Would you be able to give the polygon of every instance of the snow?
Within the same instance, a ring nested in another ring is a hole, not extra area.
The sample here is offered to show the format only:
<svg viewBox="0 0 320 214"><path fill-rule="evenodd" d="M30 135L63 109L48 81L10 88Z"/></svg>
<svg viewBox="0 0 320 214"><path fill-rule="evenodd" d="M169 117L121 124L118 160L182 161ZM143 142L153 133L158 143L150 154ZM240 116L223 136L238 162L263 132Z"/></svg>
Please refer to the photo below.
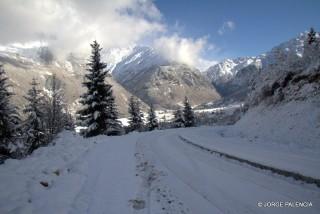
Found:
<svg viewBox="0 0 320 214"><path fill-rule="evenodd" d="M100 115L100 112L99 111L95 111L93 116L94 120L97 120Z"/></svg>
<svg viewBox="0 0 320 214"><path fill-rule="evenodd" d="M291 183L279 180L271 175L266 173L260 173L249 168L241 166L235 163L229 162L210 154L205 154L201 151L196 151L188 145L174 143L173 136L168 136L156 144L150 144L154 146L153 151L166 167L169 171L168 177L170 187L174 189L176 193L189 207L191 213L259 213L263 212L276 213L294 212L299 213L299 210L292 210L288 211L280 210L261 210L256 206L257 201L264 201L273 200L277 201L298 200L311 200L315 202L313 196L307 194L301 189L295 187ZM170 176L173 180L169 180ZM308 210L310 212L317 212Z"/></svg>
<svg viewBox="0 0 320 214"><path fill-rule="evenodd" d="M230 114L234 112L234 110L238 109L243 106L243 103L236 103L225 106L211 108L195 109L194 110L195 113L207 113L224 112ZM157 120L162 122L167 121L171 121L175 118L174 117L175 110L171 110L167 109L168 110L155 110L156 116L157 116ZM183 106L183 102L181 102L181 106Z"/></svg>
<svg viewBox="0 0 320 214"><path fill-rule="evenodd" d="M134 47L132 46L128 46L130 47L122 48L113 48L105 50L103 48L102 52L103 60L104 58L107 63L111 74L112 72L118 63L119 63L127 56L131 53Z"/></svg>
<svg viewBox="0 0 320 214"><path fill-rule="evenodd" d="M251 139L243 135L240 137L230 130L230 127L221 127L213 129L211 126L207 128L202 128L199 130L196 129L191 131L189 130L185 133L183 133L183 137L197 144L213 150L231 155L251 161L280 169L287 170L315 178L320 179L320 174L319 170L320 164L320 150L316 151L307 151L294 147L290 149L287 147L282 147L277 144L258 137Z"/></svg>
<svg viewBox="0 0 320 214"><path fill-rule="evenodd" d="M213 108L197 109L194 110L195 113L199 113L212 112L219 112L223 111L227 112L229 111L233 112L233 111L242 107L243 107L243 103L233 103L235 104L231 104L226 106L217 107Z"/></svg>
<svg viewBox="0 0 320 214"><path fill-rule="evenodd" d="M315 97L311 99L302 101L292 101L274 106L268 106L268 107L261 105L250 110L228 133L232 135L245 135L253 139L257 137L264 139L265 144L271 142L289 149L298 151L299 152L305 151L312 152L316 152L320 154L320 129L319 131L320 123L320 107L319 97Z"/></svg>
<svg viewBox="0 0 320 214"><path fill-rule="evenodd" d="M240 58L232 59L226 59L208 68L205 73L209 79L213 82L218 83L225 82L234 78L238 72L239 71L243 68L253 63L259 63L260 59L259 57L238 57Z"/></svg>
<svg viewBox="0 0 320 214"><path fill-rule="evenodd" d="M71 73L73 73L74 72L73 67L71 62L66 60L64 65L67 71ZM58 62L57 65L59 65Z"/></svg>
<svg viewBox="0 0 320 214"><path fill-rule="evenodd" d="M119 118L118 121L120 121L123 127L124 126L129 126L129 119L127 118Z"/></svg>
<svg viewBox="0 0 320 214"><path fill-rule="evenodd" d="M303 57L304 47L304 43L307 33L302 33L295 38L291 39L276 46L269 51L263 54L253 57L240 57L233 59L226 59L208 68L204 73L210 80L216 84L224 83L241 77L237 77L236 74L242 69L251 64L257 65L257 67L261 68L265 71L273 69L275 65L280 66L280 70L277 66L277 71L281 70L285 70L289 65Z"/></svg>
<svg viewBox="0 0 320 214"><path fill-rule="evenodd" d="M5 164L0 166L0 191L0 213L51 213L55 214L72 213L100 213L104 210L108 210L108 213L130 213L127 199L134 198L136 183L138 182L134 172L134 159L133 152L135 144L128 144L128 138L134 141L133 135L120 138L107 138L99 137L86 140L69 132L64 132L57 141L55 146L51 146L39 149L29 157L24 160L7 160ZM45 187L40 184L41 181L48 182L49 187Z"/></svg>
<svg viewBox="0 0 320 214"><path fill-rule="evenodd" d="M144 46L135 46L132 50L122 57L122 60L117 63L114 67L112 73L116 80L122 83L126 81L132 80L138 73L145 70L155 65L167 65L169 62L160 54L156 52L153 48Z"/></svg>
<svg viewBox="0 0 320 214"><path fill-rule="evenodd" d="M143 53L144 52L137 52L139 53L135 53L132 57L133 58L131 58L127 61L124 63L127 64L132 63L133 62L140 58L141 58L141 57Z"/></svg>
<svg viewBox="0 0 320 214"><path fill-rule="evenodd" d="M47 181L52 185L58 181L57 177L53 176L53 171L60 170L61 174L66 173L73 163L80 159L83 154L92 146L92 144L84 143L80 139L80 137L74 136L70 133L63 135L63 140L58 140L56 146L51 146L38 149L29 157L24 160L7 160L5 164L0 167L1 186L0 187L1 192L0 197L0 213L41 213L41 207L35 208L36 206L40 206L46 204L46 208L50 207L50 202L48 193L42 189L42 186L38 186L40 181ZM57 206L52 210L58 209L60 203L55 202ZM78 175L74 174L73 180L76 181ZM55 191L52 187L50 191ZM35 202L37 204L31 204L31 202Z"/></svg>
<svg viewBox="0 0 320 214"><path fill-rule="evenodd" d="M4 56L25 62L35 63L39 62L39 60L38 51L40 47L48 46L46 45L48 44L35 41L34 42L22 43L15 43L9 44L5 46L0 45L0 55L4 55Z"/></svg>
<svg viewBox="0 0 320 214"><path fill-rule="evenodd" d="M125 213L199 213L203 214L222 213L317 213L320 207L320 189L314 185L302 183L286 177L274 174L266 170L262 170L203 151L181 140L180 136L187 138L197 144L273 166L299 172L311 176L319 178L320 159L316 154L306 150L302 151L289 149L281 144L265 142L263 138L259 138L256 142L250 142L250 138L239 134L240 127L225 126L219 127L203 127L183 129L174 129L140 133L131 133L120 137L101 136L90 138L83 138L73 132L63 132L53 145L36 150L33 154L22 160L7 160L0 168L0 213L57 213L61 214L104 213L112 214ZM258 208L257 203L261 201L304 202L311 202L313 207L303 208ZM47 183L48 187L42 186L40 182Z"/></svg>
<svg viewBox="0 0 320 214"><path fill-rule="evenodd" d="M203 147L268 166L304 175L316 179L320 179L320 118L319 97L309 98L305 96L299 96L307 99L301 100L288 100L267 106L261 104L249 110L234 126L206 127L173 129L141 133L133 133L118 137L101 136L93 138L82 138L77 133L63 132L53 145L36 150L33 154L22 160L7 160L0 168L0 213L57 213L61 214L86 213L160 213L202 213L318 213L320 209L320 188L313 184L308 184L264 170L202 150L183 141L181 137ZM114 75L120 78L125 77L129 79L135 76L137 71L152 65L167 64L152 49L137 47L126 56L116 57L122 61L115 66ZM261 58L245 58L240 60L226 60L224 64L216 65L218 69L217 75L235 75L242 66L267 60L272 64L273 58L279 60L283 50L297 55L301 54L301 40L293 40L276 48ZM311 202L313 207L303 208L258 208L257 202ZM196 113L208 112L229 111L239 108L241 104L218 108L195 110ZM173 111L156 111L159 120L173 118ZM310 94L312 88L306 85L300 89L301 95ZM120 118L123 125L127 124L127 118ZM95 119L99 114L95 113Z"/></svg>

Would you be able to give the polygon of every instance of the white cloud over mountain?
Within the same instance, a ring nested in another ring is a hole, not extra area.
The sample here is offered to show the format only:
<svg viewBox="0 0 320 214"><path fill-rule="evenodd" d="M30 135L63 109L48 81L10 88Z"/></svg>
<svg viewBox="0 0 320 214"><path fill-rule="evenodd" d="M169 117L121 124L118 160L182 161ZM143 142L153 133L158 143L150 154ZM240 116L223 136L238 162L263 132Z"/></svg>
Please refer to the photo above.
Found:
<svg viewBox="0 0 320 214"><path fill-rule="evenodd" d="M164 36L159 38L154 41L154 47L162 53L162 55L166 57L170 60L171 59L196 67L202 70L208 67L214 63L201 58L201 54L207 45L207 39L208 38L204 37L197 39L179 37L176 33L172 36Z"/></svg>
<svg viewBox="0 0 320 214"><path fill-rule="evenodd" d="M74 0L66 1L60 0L30 1L8 0L2 0L0 3L1 10L0 17L1 34L0 43L4 44L9 43L18 42L23 43L38 40L44 40L59 51L63 50L74 51L82 51L88 49L88 43L95 39L99 40L105 48L121 46L125 46L137 42L144 37L157 32L165 31L165 25L161 23L161 13L151 1L139 0L97 1Z"/></svg>
<svg viewBox="0 0 320 214"><path fill-rule="evenodd" d="M23 45L35 42L40 42L50 45L54 52L61 56L70 52L83 53L87 54L91 46L87 45L95 39L98 40L105 49L119 47L125 47L136 44L148 39L165 55L175 60L195 66L204 61L200 56L202 51L209 45L205 37L196 39L180 37L172 32L168 32L168 27L164 21L161 13L152 0L114 0L110 1L92 0L89 1L85 0L30 0L26 1L16 0L0 0L0 6L1 10L0 17L1 34L0 41L0 45L5 45L14 43Z"/></svg>

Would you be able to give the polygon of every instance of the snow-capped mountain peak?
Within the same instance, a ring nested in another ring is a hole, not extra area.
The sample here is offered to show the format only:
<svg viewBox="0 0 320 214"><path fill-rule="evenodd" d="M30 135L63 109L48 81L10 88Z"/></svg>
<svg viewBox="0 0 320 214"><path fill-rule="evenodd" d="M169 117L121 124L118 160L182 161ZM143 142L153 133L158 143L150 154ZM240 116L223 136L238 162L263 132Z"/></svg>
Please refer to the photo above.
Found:
<svg viewBox="0 0 320 214"><path fill-rule="evenodd" d="M103 60L107 62L108 68L110 71L112 73L117 64L121 62L125 57L132 53L134 46L128 46L130 47L123 48L119 48L103 49L102 55L103 59Z"/></svg>
<svg viewBox="0 0 320 214"><path fill-rule="evenodd" d="M113 70L113 74L117 79L126 80L124 79L129 79L133 76L134 76L139 72L154 66L158 66L167 65L169 64L169 61L167 60L153 48L144 46L137 46L132 49L132 51L128 55L123 57L121 61L116 64Z"/></svg>
<svg viewBox="0 0 320 214"><path fill-rule="evenodd" d="M212 80L212 82L217 82L221 83L226 82L230 80L243 68L253 63L259 63L259 59L256 57L239 57L241 58L231 59L226 59L219 63L212 66L206 71L206 76L207 74L208 78Z"/></svg>
<svg viewBox="0 0 320 214"><path fill-rule="evenodd" d="M286 67L290 62L302 57L304 49L304 42L308 33L301 33L299 36L288 41L284 42L265 53L255 57L241 57L234 59L226 59L214 65L207 69L206 74L211 81L216 84L219 84L227 82L233 79L240 70L246 67L251 64L253 64L260 68L264 70L268 70L272 67L279 67L282 62L282 67Z"/></svg>

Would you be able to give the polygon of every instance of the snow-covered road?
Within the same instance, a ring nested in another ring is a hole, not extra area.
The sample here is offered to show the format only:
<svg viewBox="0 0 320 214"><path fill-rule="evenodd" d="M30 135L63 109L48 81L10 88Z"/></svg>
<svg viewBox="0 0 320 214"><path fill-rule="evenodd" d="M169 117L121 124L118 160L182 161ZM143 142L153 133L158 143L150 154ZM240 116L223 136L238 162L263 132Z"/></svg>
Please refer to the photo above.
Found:
<svg viewBox="0 0 320 214"><path fill-rule="evenodd" d="M66 133L58 140L55 146L40 149L31 156L23 160L10 160L0 166L0 213L11 213L86 214L122 214L127 213L144 214L157 213L161 214L174 213L206 214L227 213L319 213L320 207L320 189L312 184L306 184L263 170L198 149L182 141L179 136L190 137L192 132L193 140L201 139L204 143L206 128L186 129L158 131L144 133L135 133L119 137L99 137L86 139ZM258 207L259 201L264 206L266 202L273 202L292 203L286 207ZM308 207L293 208L295 202L307 202ZM40 181L48 182L48 187L41 186ZM229 152L232 144L229 142L227 147ZM211 129L214 137L217 130ZM223 140L220 135L219 141Z"/></svg>
<svg viewBox="0 0 320 214"><path fill-rule="evenodd" d="M318 189L302 185L289 179L242 164L235 161L226 160L226 159L197 149L180 141L176 134L172 134L161 137L156 141L147 145L152 153L149 158L158 163L160 168L164 170L167 175L165 179L167 184L173 191L189 208L191 213L318 213L319 209L320 195ZM312 202L313 207L309 208L262 208L258 207L258 202L304 202L302 201Z"/></svg>

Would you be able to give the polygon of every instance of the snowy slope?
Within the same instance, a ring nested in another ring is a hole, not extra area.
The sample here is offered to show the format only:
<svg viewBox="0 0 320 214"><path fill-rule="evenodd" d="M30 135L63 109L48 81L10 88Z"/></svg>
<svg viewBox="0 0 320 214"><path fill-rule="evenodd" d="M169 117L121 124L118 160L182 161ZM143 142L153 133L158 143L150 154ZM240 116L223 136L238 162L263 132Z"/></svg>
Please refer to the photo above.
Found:
<svg viewBox="0 0 320 214"><path fill-rule="evenodd" d="M0 44L0 57L7 57L15 59L20 59L28 62L39 63L39 58L38 49L43 45L39 43L35 43L27 46L21 46L17 44L13 44L5 46L1 46Z"/></svg>
<svg viewBox="0 0 320 214"><path fill-rule="evenodd" d="M319 96L312 99L300 101L298 100L294 100L287 103L283 103L279 105L271 106L260 105L252 108L247 112L235 126L235 131L242 133L244 135L250 136L251 139L258 138L268 139L266 142L276 143L291 148L301 151L305 150L318 151L320 150L320 112L319 110L320 102Z"/></svg>
<svg viewBox="0 0 320 214"><path fill-rule="evenodd" d="M140 73L140 72L153 66L169 65L169 61L167 60L153 48L142 46L137 46L133 48L133 50L127 56L123 57L121 61L117 63L114 69L113 70L113 74L117 80L121 83L123 83L130 80Z"/></svg>
<svg viewBox="0 0 320 214"><path fill-rule="evenodd" d="M320 144L316 140L320 137L315 128L308 130L312 126L306 127L305 124L303 130L307 130L298 132L300 134L292 135L295 130L296 133L298 129L285 133L286 127L279 127L285 123L277 126L274 124L268 124L269 126L262 127L257 120L256 124L252 118L250 122L255 124L256 128L251 124L247 124L243 121L234 127L225 127L223 126L214 128L210 127L191 130L186 130L180 136L197 144L213 150L231 155L251 161L280 169L287 170L315 178L320 179L320 173L317 169L320 165ZM265 124L262 118L261 120L261 124ZM284 120L288 123L293 121L288 120ZM260 119L259 115L253 115ZM294 140L297 136L299 136L298 139ZM280 130L271 130L275 128ZM271 118L268 119L273 122ZM270 134L271 131L273 135Z"/></svg>
<svg viewBox="0 0 320 214"><path fill-rule="evenodd" d="M118 138L94 138L86 140L78 136L74 136L70 133L63 133L54 146L37 150L32 156L24 160L8 160L4 165L0 166L1 187L0 202L0 213L50 213L54 214L73 213L101 213L107 211L110 213L130 213L131 209L128 205L128 200L135 197L138 180L135 174L135 162L133 154L135 143L128 144L128 137ZM40 182L48 182L48 187L41 186ZM134 141L134 137L130 135L130 139ZM7 188L9 183L12 188Z"/></svg>
<svg viewBox="0 0 320 214"><path fill-rule="evenodd" d="M272 48L271 50L264 54L260 56L262 63L262 68L267 71L276 67L281 70L285 69L286 70L288 66L293 64L293 63L301 58L302 58L304 50L304 42L307 36L307 33L301 33L300 35L294 38L280 44Z"/></svg>
<svg viewBox="0 0 320 214"><path fill-rule="evenodd" d="M128 46L130 47L122 48L117 48L103 49L102 52L102 58L106 63L107 61L108 68L110 71L111 74L119 62L120 64L122 60L123 60L134 51L134 46Z"/></svg>

